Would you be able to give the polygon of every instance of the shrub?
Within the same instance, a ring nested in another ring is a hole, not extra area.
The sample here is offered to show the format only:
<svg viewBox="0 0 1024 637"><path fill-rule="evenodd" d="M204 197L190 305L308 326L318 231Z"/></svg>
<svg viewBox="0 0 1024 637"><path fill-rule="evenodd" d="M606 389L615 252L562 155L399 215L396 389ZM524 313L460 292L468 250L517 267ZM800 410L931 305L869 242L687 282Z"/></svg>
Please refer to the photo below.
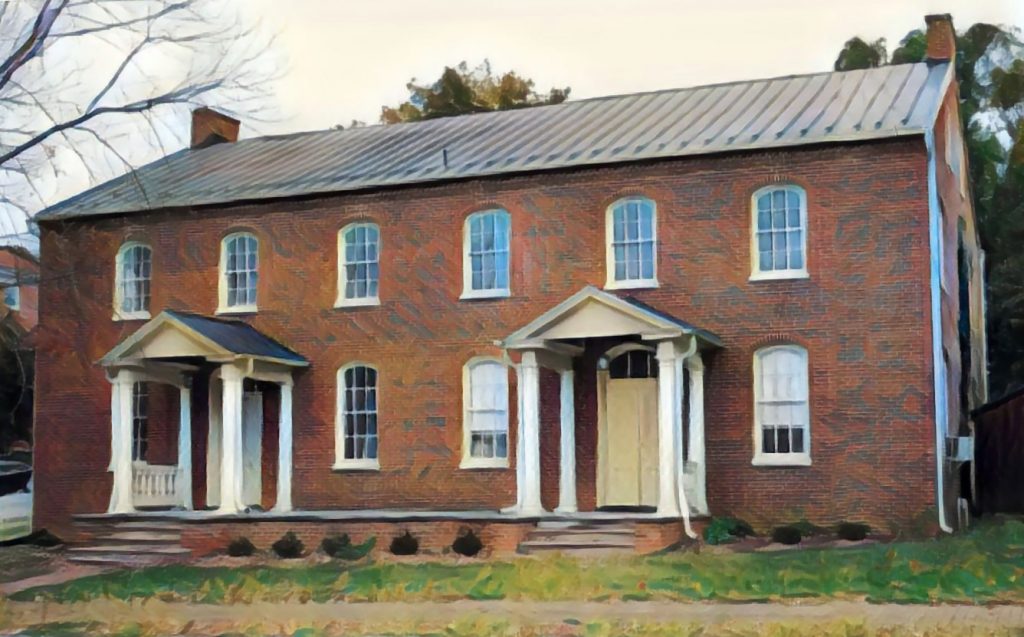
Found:
<svg viewBox="0 0 1024 637"><path fill-rule="evenodd" d="M26 539L26 543L36 547L45 548L52 548L60 546L64 544L63 540L57 536L44 529L43 529L32 534Z"/></svg>
<svg viewBox="0 0 1024 637"><path fill-rule="evenodd" d="M802 539L802 534L799 528L795 526L782 526L775 528L772 532L772 541L778 543L786 545L795 545L800 543Z"/></svg>
<svg viewBox="0 0 1024 637"><path fill-rule="evenodd" d="M325 554L335 558L350 561L358 560L366 556L375 545L377 538L371 537L359 545L353 545L347 533L342 535L325 537L321 543L321 548Z"/></svg>
<svg viewBox="0 0 1024 637"><path fill-rule="evenodd" d="M724 517L722 518L714 518L705 529L703 533L704 540L709 544L714 545L729 543L741 538L755 535L751 526L747 523L741 520L733 518Z"/></svg>
<svg viewBox="0 0 1024 637"><path fill-rule="evenodd" d="M415 555L418 551L419 545L419 541L406 530L405 533L394 538L390 545L390 552L395 555Z"/></svg>
<svg viewBox="0 0 1024 637"><path fill-rule="evenodd" d="M459 533L453 542L452 549L460 555L471 557L476 555L483 549L483 543L477 536L472 529L468 529Z"/></svg>
<svg viewBox="0 0 1024 637"><path fill-rule="evenodd" d="M283 559L293 559L301 557L305 547L301 540L292 531L288 531L278 540L272 545L272 549L277 556Z"/></svg>
<svg viewBox="0 0 1024 637"><path fill-rule="evenodd" d="M837 530L838 537L844 540L851 541L859 541L863 540L867 537L871 530L869 525L863 523L847 522L843 522L838 525Z"/></svg>
<svg viewBox="0 0 1024 637"><path fill-rule="evenodd" d="M244 557L253 555L256 549L252 542L247 537L240 537L231 541L227 547L227 552L229 556L236 557Z"/></svg>

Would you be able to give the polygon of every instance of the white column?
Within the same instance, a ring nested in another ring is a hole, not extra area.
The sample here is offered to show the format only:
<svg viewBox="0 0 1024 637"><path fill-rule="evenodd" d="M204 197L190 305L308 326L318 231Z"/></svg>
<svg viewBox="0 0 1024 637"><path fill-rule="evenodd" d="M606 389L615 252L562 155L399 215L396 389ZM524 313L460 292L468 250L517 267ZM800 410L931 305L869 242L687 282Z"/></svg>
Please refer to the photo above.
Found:
<svg viewBox="0 0 1024 637"><path fill-rule="evenodd" d="M193 506L192 493L192 452L191 429L191 379L185 378L179 392L179 425L178 448L178 464L177 488L181 506L186 510L192 510Z"/></svg>
<svg viewBox="0 0 1024 637"><path fill-rule="evenodd" d="M523 430L523 459L524 469L521 512L528 515L536 515L543 512L540 489L540 434L539 407L540 403L539 386L539 369L535 352L527 351L522 354Z"/></svg>
<svg viewBox="0 0 1024 637"><path fill-rule="evenodd" d="M560 371L560 457L559 504L556 511L562 513L577 512L576 481L575 432L574 384L574 373L571 369Z"/></svg>
<svg viewBox="0 0 1024 637"><path fill-rule="evenodd" d="M285 512L292 510L292 465L293 459L292 410L292 381L280 383L279 420L277 491L275 510Z"/></svg>
<svg viewBox="0 0 1024 637"><path fill-rule="evenodd" d="M688 460L695 465L696 483L696 500L693 504L699 513L704 514L708 512L706 497L706 465L704 419L704 389L703 380L704 366L700 354L696 353L687 360L687 368L689 372L689 449Z"/></svg>
<svg viewBox="0 0 1024 637"><path fill-rule="evenodd" d="M676 353L674 344L668 341L663 341L658 344L657 355L659 366L658 389L658 409L659 491L657 511L658 515L664 517L676 517L680 515L677 471L679 459L676 453L678 447L675 441L676 428L676 412L678 408L676 404Z"/></svg>
<svg viewBox="0 0 1024 637"><path fill-rule="evenodd" d="M240 370L230 364L226 364L221 367L222 390L222 450L220 487L221 493L219 511L223 513L236 513L244 509L242 501L242 428L243 376Z"/></svg>
<svg viewBox="0 0 1024 637"><path fill-rule="evenodd" d="M113 474L113 485L108 513L129 513L135 510L133 502L133 465L132 460L133 428L133 389L136 375L126 370L119 370L112 382L111 419L112 442L110 470Z"/></svg>
<svg viewBox="0 0 1024 637"><path fill-rule="evenodd" d="M515 366L517 378L517 433L516 456L516 511L521 510L523 503L523 492L525 485L526 466L525 461L525 440L523 424L524 420L523 410L524 378L522 364Z"/></svg>

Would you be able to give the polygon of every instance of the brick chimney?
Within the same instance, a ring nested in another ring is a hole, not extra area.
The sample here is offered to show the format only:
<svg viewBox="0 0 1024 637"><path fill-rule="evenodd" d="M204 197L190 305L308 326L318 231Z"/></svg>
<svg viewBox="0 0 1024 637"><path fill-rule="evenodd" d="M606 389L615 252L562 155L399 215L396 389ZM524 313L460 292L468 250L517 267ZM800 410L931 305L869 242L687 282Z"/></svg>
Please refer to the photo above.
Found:
<svg viewBox="0 0 1024 637"><path fill-rule="evenodd" d="M237 141L240 125L240 121L207 107L201 107L192 111L191 138L191 149L204 148L219 143L227 142L229 143Z"/></svg>
<svg viewBox="0 0 1024 637"><path fill-rule="evenodd" d="M952 61L955 57L956 49L955 32L950 14L932 14L924 17L927 25L926 38L926 60L931 63Z"/></svg>

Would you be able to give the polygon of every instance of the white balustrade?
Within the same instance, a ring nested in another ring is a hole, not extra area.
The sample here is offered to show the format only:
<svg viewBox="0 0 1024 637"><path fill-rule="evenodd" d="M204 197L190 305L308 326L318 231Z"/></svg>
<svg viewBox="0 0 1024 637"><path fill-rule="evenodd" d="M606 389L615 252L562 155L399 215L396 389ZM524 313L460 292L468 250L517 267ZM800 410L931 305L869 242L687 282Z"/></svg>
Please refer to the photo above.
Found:
<svg viewBox="0 0 1024 637"><path fill-rule="evenodd" d="M136 462L133 466L133 478L132 482L133 494L133 502L136 507L171 507L180 505L180 498L177 493L179 472L177 465L155 465Z"/></svg>

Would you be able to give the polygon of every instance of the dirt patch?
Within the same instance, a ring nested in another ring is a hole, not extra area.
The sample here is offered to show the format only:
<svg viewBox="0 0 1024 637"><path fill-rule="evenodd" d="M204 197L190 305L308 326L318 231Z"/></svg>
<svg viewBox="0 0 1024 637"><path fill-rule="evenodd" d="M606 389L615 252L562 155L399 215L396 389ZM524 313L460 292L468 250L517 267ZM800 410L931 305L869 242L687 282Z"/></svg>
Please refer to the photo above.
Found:
<svg viewBox="0 0 1024 637"><path fill-rule="evenodd" d="M28 545L14 545L10 546L0 547L0 584L12 582L48 573L58 569L65 563L62 557L63 551L59 548L44 548Z"/></svg>

